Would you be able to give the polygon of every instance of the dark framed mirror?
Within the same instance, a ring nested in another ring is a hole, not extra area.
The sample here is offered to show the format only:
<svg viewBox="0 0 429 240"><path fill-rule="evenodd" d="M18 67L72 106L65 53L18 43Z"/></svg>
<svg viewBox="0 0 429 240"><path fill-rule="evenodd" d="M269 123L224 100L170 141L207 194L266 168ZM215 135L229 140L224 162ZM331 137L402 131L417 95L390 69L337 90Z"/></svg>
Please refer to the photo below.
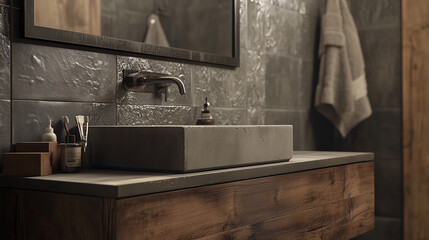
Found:
<svg viewBox="0 0 429 240"><path fill-rule="evenodd" d="M235 67L239 66L239 0L83 0L24 0L25 24L24 34L26 38L31 38L107 49L121 52L122 55L129 53L153 56L169 59L180 59L203 63Z"/></svg>

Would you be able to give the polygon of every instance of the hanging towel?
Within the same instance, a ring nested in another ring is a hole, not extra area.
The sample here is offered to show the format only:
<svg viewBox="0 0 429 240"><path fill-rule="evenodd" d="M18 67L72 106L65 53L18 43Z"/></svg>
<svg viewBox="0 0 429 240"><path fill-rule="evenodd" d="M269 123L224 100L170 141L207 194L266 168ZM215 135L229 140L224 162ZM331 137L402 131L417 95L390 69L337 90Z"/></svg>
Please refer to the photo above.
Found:
<svg viewBox="0 0 429 240"><path fill-rule="evenodd" d="M320 64L319 81L316 89L315 104L316 109L331 121L339 131L344 139L351 129L359 123L370 116L372 112L367 93L367 88L364 63L362 51L356 27L348 7L346 0L327 0L326 5L326 13L322 18L322 24L319 51Z"/></svg>
<svg viewBox="0 0 429 240"><path fill-rule="evenodd" d="M157 14L151 14L148 19L148 28L144 42L150 44L156 45L159 46L168 47L170 46L166 36L159 18Z"/></svg>

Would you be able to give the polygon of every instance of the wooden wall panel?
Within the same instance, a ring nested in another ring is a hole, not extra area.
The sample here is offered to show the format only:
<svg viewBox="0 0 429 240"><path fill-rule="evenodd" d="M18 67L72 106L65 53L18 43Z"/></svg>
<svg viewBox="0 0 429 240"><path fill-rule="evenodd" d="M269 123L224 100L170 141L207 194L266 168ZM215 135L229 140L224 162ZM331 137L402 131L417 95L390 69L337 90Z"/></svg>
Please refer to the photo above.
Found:
<svg viewBox="0 0 429 240"><path fill-rule="evenodd" d="M403 83L403 162L404 184L404 239L429 239L429 129L429 26L429 1L425 0L402 0L402 23Z"/></svg>

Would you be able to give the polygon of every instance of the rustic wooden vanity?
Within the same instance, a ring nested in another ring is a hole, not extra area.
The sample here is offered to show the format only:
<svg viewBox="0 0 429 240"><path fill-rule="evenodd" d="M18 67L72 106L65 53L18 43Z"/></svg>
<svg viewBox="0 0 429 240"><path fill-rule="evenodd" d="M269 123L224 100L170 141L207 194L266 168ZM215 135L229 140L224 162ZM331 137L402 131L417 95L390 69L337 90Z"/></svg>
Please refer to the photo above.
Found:
<svg viewBox="0 0 429 240"><path fill-rule="evenodd" d="M294 152L294 158L287 162L183 174L137 172L106 170L95 170L73 174L55 174L50 176L18 178L0 176L0 231L3 239L283 239L347 239L357 236L374 228L374 174L373 153L311 152Z"/></svg>

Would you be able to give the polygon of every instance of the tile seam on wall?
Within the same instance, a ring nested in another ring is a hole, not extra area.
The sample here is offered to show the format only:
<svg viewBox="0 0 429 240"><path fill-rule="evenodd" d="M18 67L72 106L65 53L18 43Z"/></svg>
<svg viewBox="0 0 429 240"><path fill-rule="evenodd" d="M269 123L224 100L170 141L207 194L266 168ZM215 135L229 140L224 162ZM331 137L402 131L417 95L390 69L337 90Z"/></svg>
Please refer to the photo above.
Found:
<svg viewBox="0 0 429 240"><path fill-rule="evenodd" d="M9 27L8 31L9 37L9 77L10 90L9 88L10 94L9 104L10 109L9 116L10 121L9 125L10 129L10 151L12 151L13 141L13 132L14 134L13 128L14 124L13 119L13 106L12 102L13 96L12 91L13 85L12 80L13 76L12 67L12 52L13 46L11 38L13 26L12 17L12 13L11 9L16 9L13 7L7 6L5 6L9 8L8 20L9 20Z"/></svg>
<svg viewBox="0 0 429 240"><path fill-rule="evenodd" d="M30 99L16 98L12 98L9 100L18 101L23 101L40 102L56 102L73 103L95 103L112 104L116 104L116 102L115 101L111 102L95 101L82 101L64 100L60 100L62 99L57 100L35 99ZM126 104L119 104L122 105L128 105Z"/></svg>
<svg viewBox="0 0 429 240"><path fill-rule="evenodd" d="M395 24L388 24L384 25L379 25L363 27L357 27L358 32L363 31L377 30L382 29L399 28L401 27L401 25Z"/></svg>
<svg viewBox="0 0 429 240"><path fill-rule="evenodd" d="M262 54L278 57L282 57L291 59L292 60L300 60L312 63L313 63L319 59L315 56L311 58L298 57L289 55L277 54L273 54L272 52L265 50L264 51ZM257 50L253 50L249 49L249 51L259 52Z"/></svg>
<svg viewBox="0 0 429 240"><path fill-rule="evenodd" d="M313 63L317 61L318 61L318 59L317 57L313 57L312 59L300 57L292 56L288 55L274 54L270 52L265 51L265 52L261 54L263 54L268 55L274 57L278 57L287 58L293 60L300 60L309 63ZM258 52L257 50L252 50L250 49L247 51Z"/></svg>
<svg viewBox="0 0 429 240"><path fill-rule="evenodd" d="M10 99L11 103L14 102L33 102L50 103L60 103L83 104L99 104L110 105L114 105L116 106L117 104L113 102L87 102L69 101L51 101L39 100L35 100L17 99ZM159 105L150 105L153 106L161 106ZM126 103L125 105L127 105ZM162 106L164 106L163 104Z"/></svg>
<svg viewBox="0 0 429 240"><path fill-rule="evenodd" d="M118 125L118 106L117 102L118 96L118 87L116 86L118 81L119 81L118 67L118 55L115 55L115 65L116 73L114 79L115 80L114 85L114 104L115 121L115 125Z"/></svg>
<svg viewBox="0 0 429 240"><path fill-rule="evenodd" d="M263 108L264 111L279 112L308 112L312 109L277 109Z"/></svg>

